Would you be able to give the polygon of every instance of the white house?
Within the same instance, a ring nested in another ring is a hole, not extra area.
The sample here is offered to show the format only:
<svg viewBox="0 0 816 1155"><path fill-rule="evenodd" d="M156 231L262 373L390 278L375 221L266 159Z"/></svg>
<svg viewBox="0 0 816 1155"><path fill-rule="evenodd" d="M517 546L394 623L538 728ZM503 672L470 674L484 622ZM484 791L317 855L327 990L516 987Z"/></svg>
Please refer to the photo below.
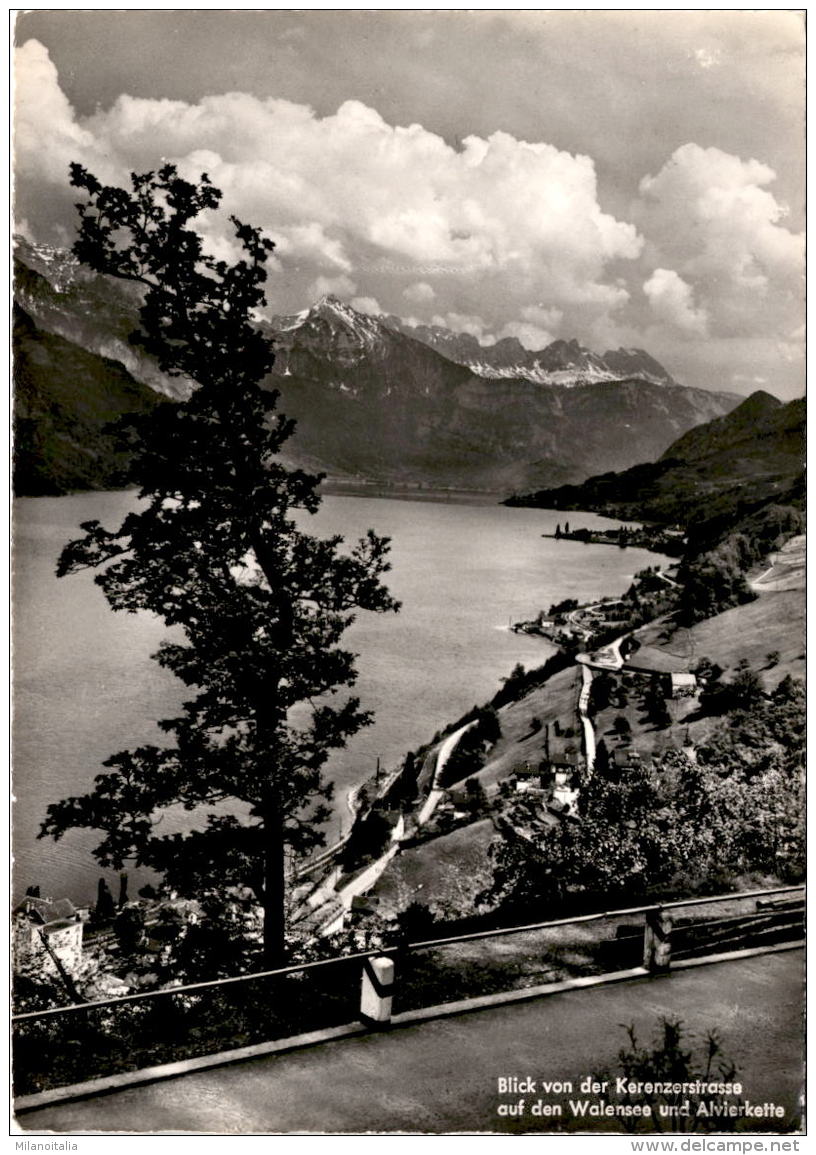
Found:
<svg viewBox="0 0 816 1155"><path fill-rule="evenodd" d="M672 699L684 697L693 697L697 691L697 683L695 675L690 673L671 673L670 678L670 690Z"/></svg>
<svg viewBox="0 0 816 1155"><path fill-rule="evenodd" d="M33 967L55 975L58 969L53 958L58 959L68 972L75 972L81 964L83 955L83 922L81 914L68 899L54 900L28 896L14 909L13 934L13 956L15 973Z"/></svg>

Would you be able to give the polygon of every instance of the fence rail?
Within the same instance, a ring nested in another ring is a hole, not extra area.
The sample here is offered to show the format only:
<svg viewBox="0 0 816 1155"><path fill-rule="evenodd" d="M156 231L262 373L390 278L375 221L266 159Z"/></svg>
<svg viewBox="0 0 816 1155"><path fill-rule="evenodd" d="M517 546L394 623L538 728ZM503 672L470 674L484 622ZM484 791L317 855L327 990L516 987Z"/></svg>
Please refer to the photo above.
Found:
<svg viewBox="0 0 816 1155"><path fill-rule="evenodd" d="M102 1076L358 1022L381 1025L397 1013L500 992L529 989L565 979L644 967L646 971L668 971L671 963L744 948L780 945L800 940L804 929L804 887L791 886L614 910L446 937L239 976L13 1015L15 1091L19 1095ZM384 986L378 978L386 961L392 978ZM722 909L707 915L715 903Z"/></svg>

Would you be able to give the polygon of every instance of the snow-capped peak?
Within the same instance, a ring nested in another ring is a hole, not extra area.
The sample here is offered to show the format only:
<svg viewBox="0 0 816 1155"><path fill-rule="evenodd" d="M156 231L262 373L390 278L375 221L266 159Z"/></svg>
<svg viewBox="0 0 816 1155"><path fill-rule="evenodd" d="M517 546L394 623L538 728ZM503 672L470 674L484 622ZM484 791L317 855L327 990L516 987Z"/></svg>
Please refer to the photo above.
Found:
<svg viewBox="0 0 816 1155"><path fill-rule="evenodd" d="M368 314L360 312L347 303L332 295L325 295L318 300L306 314L303 324L307 324L312 320L319 319L345 331L362 343L367 345L382 336L382 324L379 319Z"/></svg>

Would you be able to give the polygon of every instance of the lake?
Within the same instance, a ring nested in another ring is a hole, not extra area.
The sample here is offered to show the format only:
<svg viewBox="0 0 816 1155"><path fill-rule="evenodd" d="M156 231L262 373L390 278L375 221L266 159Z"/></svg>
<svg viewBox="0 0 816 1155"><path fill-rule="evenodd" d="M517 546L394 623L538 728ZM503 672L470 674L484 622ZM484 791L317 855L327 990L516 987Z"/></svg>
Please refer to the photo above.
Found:
<svg viewBox="0 0 816 1155"><path fill-rule="evenodd" d="M538 665L554 650L546 641L511 632L507 625L569 596L584 600L623 592L636 571L665 560L647 551L544 539L566 515L573 527L609 524L595 515L497 506L348 496L326 496L316 517L305 518L304 528L322 537L338 533L352 541L371 528L392 538L390 590L403 604L399 614L361 614L345 638L358 655L359 679L354 691L376 719L329 762L326 774L336 783L335 816L327 832L332 839L349 820L345 799L349 789L372 774L378 756L385 771L467 709L488 699L515 664ZM104 873L116 894L117 878L99 868L90 853L98 838L90 831L71 831L58 842L35 839L48 802L88 790L109 754L163 738L155 720L172 716L183 699L184 687L150 659L166 630L153 615L112 613L90 572L56 580L54 566L63 545L78 534L79 523L95 518L111 529L135 502L132 492L111 492L16 500L14 507L14 742L13 755L15 894L36 883L44 894L86 903L95 897L97 879ZM189 825L190 816L182 811L163 820L167 832ZM131 870L131 898L147 874Z"/></svg>

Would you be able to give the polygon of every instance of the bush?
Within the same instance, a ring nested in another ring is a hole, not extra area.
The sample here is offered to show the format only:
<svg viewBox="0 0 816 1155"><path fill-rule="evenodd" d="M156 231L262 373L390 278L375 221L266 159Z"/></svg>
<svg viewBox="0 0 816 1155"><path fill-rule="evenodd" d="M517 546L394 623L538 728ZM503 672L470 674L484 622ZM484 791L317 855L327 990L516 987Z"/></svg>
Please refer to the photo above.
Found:
<svg viewBox="0 0 816 1155"><path fill-rule="evenodd" d="M615 733L622 737L628 737L631 733L631 726L627 718L624 715L620 714L614 719L613 726Z"/></svg>
<svg viewBox="0 0 816 1155"><path fill-rule="evenodd" d="M679 1019L663 1017L651 1047L642 1046L639 1042L633 1024L625 1028L629 1044L619 1052L620 1068L610 1075L604 1071L604 1075L615 1087L615 1075L650 1088L657 1081L682 1083L707 1082L732 1083L737 1081L737 1073L734 1063L724 1055L719 1039L715 1031L709 1031L698 1045ZM625 1131L663 1131L662 1117L668 1121L670 1131L713 1132L736 1130L737 1119L726 1115L696 1114L701 1104L713 1104L721 1108L734 1099L715 1093L690 1094L656 1093L650 1090L622 1094L620 1103L649 1108L649 1115L626 1117L621 1121Z"/></svg>
<svg viewBox="0 0 816 1155"><path fill-rule="evenodd" d="M566 649L561 649L550 657L542 666L527 670L520 664L516 665L508 678L504 679L501 687L491 700L490 705L496 709L506 704L520 700L531 690L543 684L554 675L572 664L574 654Z"/></svg>
<svg viewBox="0 0 816 1155"><path fill-rule="evenodd" d="M487 795L480 781L474 778L470 778L465 781L466 799L466 805L472 817L476 817L482 814L486 810L488 803Z"/></svg>

